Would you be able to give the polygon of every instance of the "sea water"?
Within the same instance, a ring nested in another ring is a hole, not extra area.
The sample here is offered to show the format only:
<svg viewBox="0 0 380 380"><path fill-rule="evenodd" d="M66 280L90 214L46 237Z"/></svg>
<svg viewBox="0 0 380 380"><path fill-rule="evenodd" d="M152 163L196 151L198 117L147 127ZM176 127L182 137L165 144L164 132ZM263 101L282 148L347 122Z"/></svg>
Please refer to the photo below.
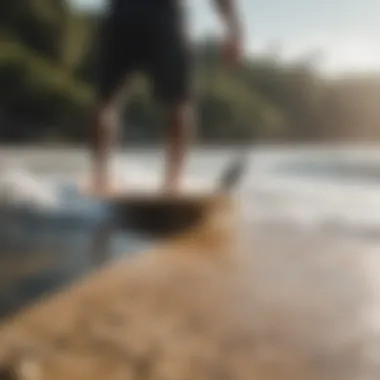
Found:
<svg viewBox="0 0 380 380"><path fill-rule="evenodd" d="M85 151L80 149L69 149L55 150L31 148L19 150L5 149L0 150L0 161L5 169L0 172L0 201L2 209L0 213L0 278L7 278L0 289L0 308L6 313L45 291L49 291L78 278L92 269L91 239L97 226L112 216L107 205L82 194L79 186L88 176L88 164ZM242 181L233 194L240 200L242 218L247 229L263 226L267 228L295 229L300 232L313 230L339 238L343 235L378 245L380 238L380 168L380 155L377 148L360 147L348 147L343 149L338 147L270 148L252 149L249 166ZM127 191L136 188L154 191L160 189L164 163L163 151L151 150L141 150L118 154L113 161L113 174L116 183ZM196 150L191 154L186 170L184 188L212 192L227 162L234 157L239 148ZM146 236L139 236L129 231L121 231L112 237L110 260L140 254L155 245L155 241Z"/></svg>

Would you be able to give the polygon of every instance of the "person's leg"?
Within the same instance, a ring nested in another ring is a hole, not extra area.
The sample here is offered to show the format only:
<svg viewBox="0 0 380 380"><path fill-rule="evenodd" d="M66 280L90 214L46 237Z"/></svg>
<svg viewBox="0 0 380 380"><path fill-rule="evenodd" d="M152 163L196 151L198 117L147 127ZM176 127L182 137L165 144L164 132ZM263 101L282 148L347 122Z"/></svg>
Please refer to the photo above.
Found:
<svg viewBox="0 0 380 380"><path fill-rule="evenodd" d="M196 124L195 121L195 110L192 91L192 59L187 39L181 28L177 20L162 18L157 20L158 24L155 39L154 57L152 59L152 73L156 95L158 99L163 105L167 112L168 122L168 141L166 171L164 182L164 189L177 191L181 181L186 159L187 150L193 137Z"/></svg>
<svg viewBox="0 0 380 380"><path fill-rule="evenodd" d="M92 162L93 166L92 171L93 175L92 184L93 190L102 194L108 191L111 179L109 173L109 155L116 142L119 124L120 104L120 94L116 92L106 98L100 98L95 107L90 127L91 139Z"/></svg>
<svg viewBox="0 0 380 380"><path fill-rule="evenodd" d="M188 148L191 142L194 129L195 128L194 105L190 99L184 99L177 102L168 104L167 106L169 134L168 135L168 141L166 171L164 182L164 189L170 191L177 190L180 186L183 175Z"/></svg>
<svg viewBox="0 0 380 380"><path fill-rule="evenodd" d="M133 49L127 41L128 30L125 27L123 20L116 19L111 16L105 23L102 30L100 52L100 62L97 95L97 101L94 109L90 127L90 140L93 166L92 171L93 175L92 182L93 190L102 193L107 192L110 184L109 171L108 164L110 152L116 143L119 124L120 114L125 88L125 79L127 74L131 68L131 61L134 53Z"/></svg>

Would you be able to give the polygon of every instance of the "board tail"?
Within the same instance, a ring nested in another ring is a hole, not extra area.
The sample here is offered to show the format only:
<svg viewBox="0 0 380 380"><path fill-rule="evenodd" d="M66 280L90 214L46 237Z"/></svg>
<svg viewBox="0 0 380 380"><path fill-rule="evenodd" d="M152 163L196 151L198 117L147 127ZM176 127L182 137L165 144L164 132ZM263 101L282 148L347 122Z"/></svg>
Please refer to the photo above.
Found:
<svg viewBox="0 0 380 380"><path fill-rule="evenodd" d="M218 187L221 191L226 192L230 192L236 189L237 185L238 186L247 170L248 165L249 151L245 151L228 163L227 167L222 174L218 182Z"/></svg>

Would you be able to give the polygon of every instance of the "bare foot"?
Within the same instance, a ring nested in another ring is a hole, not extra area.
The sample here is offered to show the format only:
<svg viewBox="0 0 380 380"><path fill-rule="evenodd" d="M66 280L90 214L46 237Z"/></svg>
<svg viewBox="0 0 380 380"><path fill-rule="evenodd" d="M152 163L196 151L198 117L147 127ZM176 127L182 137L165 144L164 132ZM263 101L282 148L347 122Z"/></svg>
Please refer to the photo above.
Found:
<svg viewBox="0 0 380 380"><path fill-rule="evenodd" d="M170 179L165 181L163 189L164 193L175 195L179 190L179 183L178 179L174 178L176 179Z"/></svg>
<svg viewBox="0 0 380 380"><path fill-rule="evenodd" d="M85 183L85 184L82 188L85 194L99 197L103 197L111 194L116 190L102 181L92 180L92 181Z"/></svg>

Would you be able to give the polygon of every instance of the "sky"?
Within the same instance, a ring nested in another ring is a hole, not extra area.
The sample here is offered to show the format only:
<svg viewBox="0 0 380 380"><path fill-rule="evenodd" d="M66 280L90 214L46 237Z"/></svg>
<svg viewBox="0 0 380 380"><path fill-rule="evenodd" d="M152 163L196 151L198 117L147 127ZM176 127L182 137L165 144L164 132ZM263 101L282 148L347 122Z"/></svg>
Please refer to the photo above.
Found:
<svg viewBox="0 0 380 380"><path fill-rule="evenodd" d="M318 66L326 75L338 75L350 72L380 71L380 0L237 0L244 24L245 32L245 50L249 55L261 54L276 49L282 59L291 60L309 53L318 52ZM221 33L221 25L213 9L211 0L188 0L186 4L189 10L190 32L195 39L207 33ZM87 9L104 8L105 0L70 0L77 7Z"/></svg>

